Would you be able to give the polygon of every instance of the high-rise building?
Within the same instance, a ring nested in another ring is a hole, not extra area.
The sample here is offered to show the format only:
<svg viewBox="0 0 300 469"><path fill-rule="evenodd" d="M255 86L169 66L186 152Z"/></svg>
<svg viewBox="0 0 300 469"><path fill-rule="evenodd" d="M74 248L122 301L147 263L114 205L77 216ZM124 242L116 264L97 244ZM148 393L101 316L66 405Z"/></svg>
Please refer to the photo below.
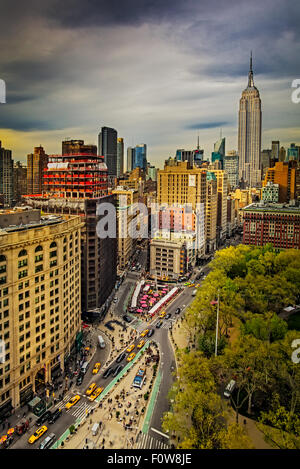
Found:
<svg viewBox="0 0 300 469"><path fill-rule="evenodd" d="M239 166L239 178L244 182L246 186L253 187L259 187L261 183L261 165L260 161L261 151L261 132L262 120L261 101L258 89L254 85L252 65L252 55L251 53L250 64L250 68L248 76L248 87L242 92L242 96L240 100L239 115L238 142Z"/></svg>
<svg viewBox="0 0 300 469"><path fill-rule="evenodd" d="M207 185L206 208L206 252L209 253L216 250L217 242L217 206L218 202L217 181L216 175L212 172L208 171L207 174Z"/></svg>
<svg viewBox="0 0 300 469"><path fill-rule="evenodd" d="M18 161L14 164L13 169L13 198L14 202L18 202L21 201L22 196L27 194L27 167L23 165L20 161Z"/></svg>
<svg viewBox="0 0 300 469"><path fill-rule="evenodd" d="M86 154L97 155L97 146L95 145L90 145L84 144L84 140L67 140L67 139L62 142L62 155L69 155L74 154L74 155L82 153Z"/></svg>
<svg viewBox="0 0 300 469"><path fill-rule="evenodd" d="M135 160L135 148L129 147L127 149L127 172L128 172L132 171L134 162Z"/></svg>
<svg viewBox="0 0 300 469"><path fill-rule="evenodd" d="M296 200L299 196L299 188L300 170L297 166L297 161L291 161L289 162L277 162L274 167L269 168L266 173L263 183L264 188L270 180L273 184L279 184L279 203L288 202L291 200Z"/></svg>
<svg viewBox="0 0 300 469"><path fill-rule="evenodd" d="M118 263L121 270L125 269L135 251L137 239L131 235L129 228L133 226L137 219L137 213L130 213L130 207L138 203L138 191L133 189L126 189L122 186L119 186L111 192L116 196L117 224L118 250Z"/></svg>
<svg viewBox="0 0 300 469"><path fill-rule="evenodd" d="M261 151L261 164L262 180L264 179L267 169L275 165L273 158L272 160L272 150L270 149L265 149Z"/></svg>
<svg viewBox="0 0 300 469"><path fill-rule="evenodd" d="M123 138L118 138L117 141L117 176L118 178L122 176L124 172L124 142Z"/></svg>
<svg viewBox="0 0 300 469"><path fill-rule="evenodd" d="M300 147L295 145L295 143L291 143L289 149L288 147L287 156L287 161L289 161L294 160L299 161L300 149Z"/></svg>
<svg viewBox="0 0 300 469"><path fill-rule="evenodd" d="M3 195L4 203L5 205L10 206L12 205L13 197L13 165L12 154L11 150L8 150L2 147L1 140L0 142L0 194Z"/></svg>
<svg viewBox="0 0 300 469"><path fill-rule="evenodd" d="M66 155L49 155L49 162L44 177L45 181L44 192L41 196L26 197L27 204L37 208L41 208L45 213L68 214L80 215L84 224L81 234L82 307L82 311L87 314L91 311L101 314L105 312L106 302L114 287L116 279L117 247L117 237L99 237L96 230L98 224L106 215L98 215L97 209L103 204L115 204L114 196L108 194L107 169L102 157L83 153Z"/></svg>
<svg viewBox="0 0 300 469"><path fill-rule="evenodd" d="M212 154L212 163L214 163L216 161L220 161L220 169L224 169L224 165L225 149L225 138L220 138L214 145L214 151Z"/></svg>
<svg viewBox="0 0 300 469"><path fill-rule="evenodd" d="M98 137L98 152L100 156L103 156L108 169L108 175L110 176L117 177L117 132L115 129L107 127L102 127Z"/></svg>
<svg viewBox="0 0 300 469"><path fill-rule="evenodd" d="M285 161L286 157L286 151L284 147L282 146L279 151L279 161L283 161L281 162Z"/></svg>
<svg viewBox="0 0 300 469"><path fill-rule="evenodd" d="M278 161L279 161L280 141L272 141L271 153L271 157L273 161L274 159L274 163Z"/></svg>
<svg viewBox="0 0 300 469"><path fill-rule="evenodd" d="M157 168L149 163L148 162L147 169L147 174L146 179L151 179L153 181L157 181Z"/></svg>
<svg viewBox="0 0 300 469"><path fill-rule="evenodd" d="M47 167L48 157L45 152L43 147L40 145L39 147L35 147L33 153L27 155L27 194L42 194L43 190L43 177L45 168Z"/></svg>
<svg viewBox="0 0 300 469"><path fill-rule="evenodd" d="M239 177L239 157L236 152L233 150L228 152L226 156L224 158L224 169L228 175L228 180L230 185L230 189L233 190L238 187Z"/></svg>
<svg viewBox="0 0 300 469"><path fill-rule="evenodd" d="M136 145L135 150L133 165L133 169L137 168L138 167L144 169L142 170L146 170L147 166L147 148L146 144L139 144L141 145Z"/></svg>
<svg viewBox="0 0 300 469"><path fill-rule="evenodd" d="M11 214L6 211L0 212L0 277L1 291L0 314L0 336L5 346L5 362L0 364L0 422L8 417L13 409L19 408L29 402L40 388L44 389L47 382L53 381L57 372L63 372L65 362L78 339L81 327L80 278L80 236L82 222L79 216L41 216L39 210L14 210Z"/></svg>
<svg viewBox="0 0 300 469"><path fill-rule="evenodd" d="M217 179L217 190L218 194L217 207L217 241L219 242L225 239L227 232L227 207L228 185L228 177L227 173L223 170L217 170L209 166L209 170L214 173Z"/></svg>

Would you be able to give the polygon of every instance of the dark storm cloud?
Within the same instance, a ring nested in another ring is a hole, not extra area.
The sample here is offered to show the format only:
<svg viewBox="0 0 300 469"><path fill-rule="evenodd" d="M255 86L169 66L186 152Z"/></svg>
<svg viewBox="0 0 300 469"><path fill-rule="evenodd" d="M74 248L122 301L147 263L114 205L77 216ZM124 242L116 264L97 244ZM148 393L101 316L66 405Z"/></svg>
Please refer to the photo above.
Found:
<svg viewBox="0 0 300 469"><path fill-rule="evenodd" d="M227 126L233 124L230 122L220 121L218 122L206 122L189 124L184 127L187 129L193 130L202 129L209 129Z"/></svg>

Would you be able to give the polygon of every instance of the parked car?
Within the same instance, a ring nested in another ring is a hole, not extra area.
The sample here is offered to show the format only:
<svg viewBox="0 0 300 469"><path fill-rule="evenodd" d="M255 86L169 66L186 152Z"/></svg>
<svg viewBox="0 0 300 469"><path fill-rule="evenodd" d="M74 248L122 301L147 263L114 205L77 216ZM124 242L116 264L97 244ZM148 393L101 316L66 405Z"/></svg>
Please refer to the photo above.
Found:
<svg viewBox="0 0 300 469"><path fill-rule="evenodd" d="M131 323L133 319L129 316L127 315L123 315L124 322L125 320L127 323Z"/></svg>
<svg viewBox="0 0 300 469"><path fill-rule="evenodd" d="M236 382L235 380L231 380L226 387L224 393L224 397L229 398L231 395L236 386Z"/></svg>
<svg viewBox="0 0 300 469"><path fill-rule="evenodd" d="M117 363L120 363L126 356L127 355L123 352L124 353L120 354L116 360Z"/></svg>
<svg viewBox="0 0 300 469"><path fill-rule="evenodd" d="M38 426L42 425L45 421L46 422L51 415L51 411L47 411L45 412L36 420L35 424Z"/></svg>
<svg viewBox="0 0 300 469"><path fill-rule="evenodd" d="M117 303L118 299L117 297L114 297L113 302L116 303Z"/></svg>
<svg viewBox="0 0 300 469"><path fill-rule="evenodd" d="M158 321L156 325L156 328L160 328L162 326L163 322L164 321Z"/></svg>
<svg viewBox="0 0 300 469"><path fill-rule="evenodd" d="M154 329L150 329L147 334L147 337L151 337L154 333L155 332Z"/></svg>
<svg viewBox="0 0 300 469"><path fill-rule="evenodd" d="M178 307L175 311L175 314L179 314L181 311L182 310Z"/></svg>
<svg viewBox="0 0 300 469"><path fill-rule="evenodd" d="M52 424L62 415L62 409L58 408L52 413L51 414L48 420L49 423Z"/></svg>
<svg viewBox="0 0 300 469"><path fill-rule="evenodd" d="M171 317L171 313L167 313L165 317L165 319L169 319Z"/></svg>
<svg viewBox="0 0 300 469"><path fill-rule="evenodd" d="M82 374L81 371L77 377L76 381L76 385L79 386L82 384L84 377L83 373Z"/></svg>

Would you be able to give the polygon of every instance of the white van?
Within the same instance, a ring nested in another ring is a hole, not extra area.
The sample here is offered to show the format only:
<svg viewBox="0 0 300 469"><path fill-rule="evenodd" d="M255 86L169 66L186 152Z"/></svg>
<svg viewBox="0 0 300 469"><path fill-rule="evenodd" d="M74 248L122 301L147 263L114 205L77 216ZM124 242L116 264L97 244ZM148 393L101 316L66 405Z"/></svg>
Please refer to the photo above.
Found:
<svg viewBox="0 0 300 469"><path fill-rule="evenodd" d="M224 396L227 398L229 398L230 397L232 393L235 388L236 384L236 381L235 380L231 380L226 387L224 392Z"/></svg>
<svg viewBox="0 0 300 469"><path fill-rule="evenodd" d="M95 436L97 435L99 428L99 423L94 423L94 424L91 430L92 430L92 435Z"/></svg>
<svg viewBox="0 0 300 469"><path fill-rule="evenodd" d="M100 348L103 348L101 349L105 348L105 342L102 336L100 335L98 335L98 341Z"/></svg>
<svg viewBox="0 0 300 469"><path fill-rule="evenodd" d="M194 289L192 293L192 296L196 296L197 293L197 289Z"/></svg>
<svg viewBox="0 0 300 469"><path fill-rule="evenodd" d="M84 374L85 374L88 368L89 364L88 362L84 362L81 368L81 372Z"/></svg>

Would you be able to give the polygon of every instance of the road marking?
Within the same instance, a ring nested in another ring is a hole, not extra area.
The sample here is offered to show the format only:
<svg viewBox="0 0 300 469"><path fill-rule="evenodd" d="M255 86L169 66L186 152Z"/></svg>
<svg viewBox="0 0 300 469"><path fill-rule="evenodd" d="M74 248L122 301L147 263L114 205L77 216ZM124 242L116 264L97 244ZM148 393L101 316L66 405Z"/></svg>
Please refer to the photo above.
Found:
<svg viewBox="0 0 300 469"><path fill-rule="evenodd" d="M169 439L169 435L166 434L152 427L151 426L151 430L168 439Z"/></svg>

